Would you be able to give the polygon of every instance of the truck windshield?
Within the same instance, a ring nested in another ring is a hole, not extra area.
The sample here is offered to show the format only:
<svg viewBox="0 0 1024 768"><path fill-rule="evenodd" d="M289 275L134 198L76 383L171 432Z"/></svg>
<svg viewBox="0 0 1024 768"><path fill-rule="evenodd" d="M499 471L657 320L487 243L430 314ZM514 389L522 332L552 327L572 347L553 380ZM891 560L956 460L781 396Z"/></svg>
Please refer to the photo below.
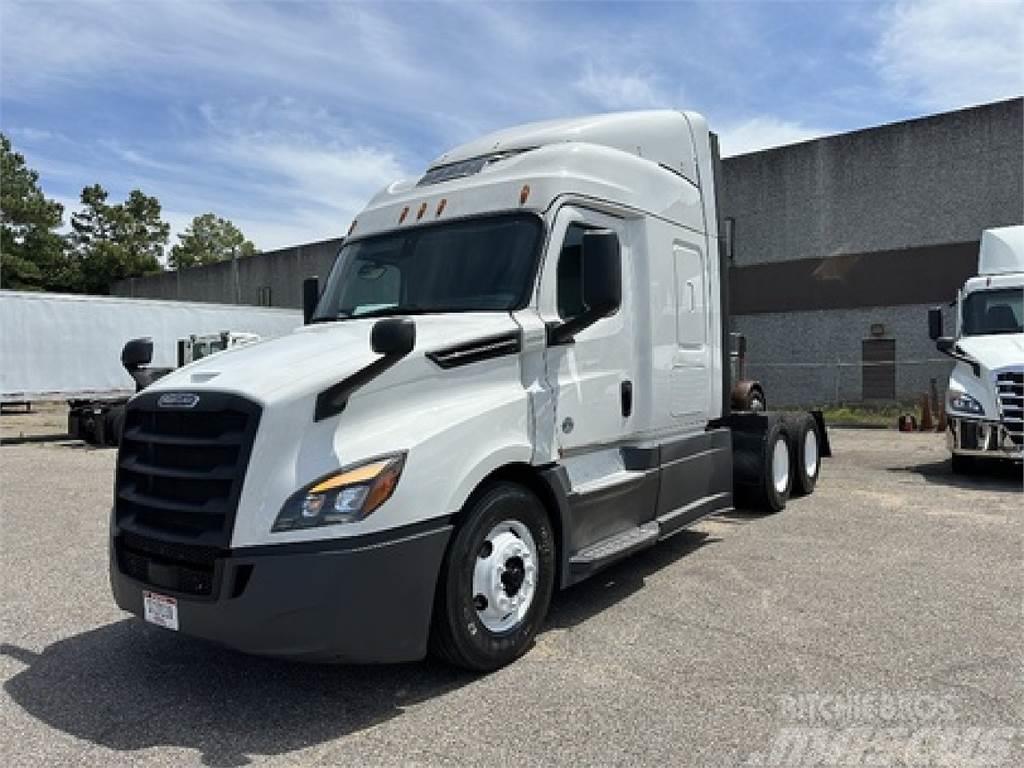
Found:
<svg viewBox="0 0 1024 768"><path fill-rule="evenodd" d="M968 295L963 302L963 318L962 331L964 336L1015 333L1024 333L1024 292L1021 288L976 291Z"/></svg>
<svg viewBox="0 0 1024 768"><path fill-rule="evenodd" d="M542 224L538 217L528 214L511 214L418 227L350 242L342 247L313 317L314 322L358 317L439 312L508 311L525 307L530 294L542 237Z"/></svg>

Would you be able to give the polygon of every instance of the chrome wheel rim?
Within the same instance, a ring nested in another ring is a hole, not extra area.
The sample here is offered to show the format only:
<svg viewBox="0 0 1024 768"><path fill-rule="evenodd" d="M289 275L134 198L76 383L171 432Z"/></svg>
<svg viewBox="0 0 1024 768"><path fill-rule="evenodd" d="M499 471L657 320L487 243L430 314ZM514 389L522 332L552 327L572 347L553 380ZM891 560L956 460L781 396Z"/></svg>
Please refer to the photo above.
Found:
<svg viewBox="0 0 1024 768"><path fill-rule="evenodd" d="M775 490L780 494L784 494L789 485L790 461L788 446L785 437L779 437L776 441L773 448L772 469L772 478Z"/></svg>
<svg viewBox="0 0 1024 768"><path fill-rule="evenodd" d="M538 560L536 543L527 526L517 520L506 520L494 526L484 539L476 554L473 575L473 604L481 623L491 632L498 633L510 631L524 620L533 602L536 591Z"/></svg>
<svg viewBox="0 0 1024 768"><path fill-rule="evenodd" d="M804 459L804 470L807 477L812 479L816 475L818 464L818 443L816 433L814 429L809 429L806 433L804 437L803 455Z"/></svg>

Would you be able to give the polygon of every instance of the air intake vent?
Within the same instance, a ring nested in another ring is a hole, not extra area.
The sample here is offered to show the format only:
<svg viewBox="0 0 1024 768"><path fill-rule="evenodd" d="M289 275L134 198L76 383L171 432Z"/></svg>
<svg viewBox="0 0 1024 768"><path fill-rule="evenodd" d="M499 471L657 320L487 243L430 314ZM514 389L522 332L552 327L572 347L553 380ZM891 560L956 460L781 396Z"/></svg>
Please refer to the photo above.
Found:
<svg viewBox="0 0 1024 768"><path fill-rule="evenodd" d="M259 405L234 395L204 392L195 400L183 396L176 400L165 393L144 393L133 400L127 411L123 436L119 453L116 486L115 515L118 529L148 537L225 548L229 545L236 510L260 414ZM194 402L188 406L175 405L179 402Z"/></svg>
<svg viewBox="0 0 1024 768"><path fill-rule="evenodd" d="M488 165L528 151L533 148L524 149L501 152L451 163L430 168L417 183L418 187L428 186L456 179L475 175Z"/></svg>

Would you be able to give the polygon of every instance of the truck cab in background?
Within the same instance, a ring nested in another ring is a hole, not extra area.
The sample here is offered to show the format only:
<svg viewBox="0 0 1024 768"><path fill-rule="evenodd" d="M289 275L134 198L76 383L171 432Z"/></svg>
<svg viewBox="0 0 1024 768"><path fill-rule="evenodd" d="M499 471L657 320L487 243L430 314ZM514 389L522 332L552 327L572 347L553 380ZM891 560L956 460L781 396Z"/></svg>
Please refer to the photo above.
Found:
<svg viewBox="0 0 1024 768"><path fill-rule="evenodd" d="M979 460L1021 460L1024 456L1024 226L988 229L983 232L979 253L978 275L967 280L956 296L954 336L944 336L941 307L929 310L929 334L939 350L956 361L949 379L945 403L949 429L948 437L954 473L970 472Z"/></svg>
<svg viewBox="0 0 1024 768"><path fill-rule="evenodd" d="M130 401L119 456L110 533L110 578L118 606L156 624L258 654L347 662L415 660L428 651L471 670L493 670L525 653L544 620L551 594L734 504L734 497L770 513L784 507L791 494L811 493L828 446L823 426L809 414L731 413L725 253L719 239L717 139L696 112L659 111L604 115L520 126L469 143L440 156L419 178L391 183L357 216L322 291L314 278L304 284L306 326L287 336L219 353L161 378Z"/></svg>
<svg viewBox="0 0 1024 768"><path fill-rule="evenodd" d="M70 399L67 419L69 436L97 446L118 445L123 428L127 397L116 398ZM223 331L218 333L194 334L177 339L177 368L224 350L259 341L261 337L255 333ZM141 391L172 371L174 367L152 367L154 343L151 337L141 337L127 341L122 350L121 357L122 365L134 382L136 392Z"/></svg>

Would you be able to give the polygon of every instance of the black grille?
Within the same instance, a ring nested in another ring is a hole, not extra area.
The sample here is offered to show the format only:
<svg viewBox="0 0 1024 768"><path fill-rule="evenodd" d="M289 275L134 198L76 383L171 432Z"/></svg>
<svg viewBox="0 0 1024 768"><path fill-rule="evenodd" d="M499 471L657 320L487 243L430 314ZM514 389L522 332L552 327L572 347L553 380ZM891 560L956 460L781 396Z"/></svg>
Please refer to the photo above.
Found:
<svg viewBox="0 0 1024 768"><path fill-rule="evenodd" d="M193 407L160 407L160 398L167 393L143 393L133 400L127 410L118 460L115 512L118 529L151 538L225 549L229 544L236 510L260 414L259 406L240 397L223 393L201 393Z"/></svg>
<svg viewBox="0 0 1024 768"><path fill-rule="evenodd" d="M119 569L124 574L146 584L167 590L203 597L216 597L214 588L217 583L218 561L223 552L212 548L190 545L173 544L125 532L118 535L115 540L115 550Z"/></svg>
<svg viewBox="0 0 1024 768"><path fill-rule="evenodd" d="M1019 447L1024 445L1024 371L1011 371L997 374L996 379L996 384L1001 414L1001 420L1015 445Z"/></svg>

